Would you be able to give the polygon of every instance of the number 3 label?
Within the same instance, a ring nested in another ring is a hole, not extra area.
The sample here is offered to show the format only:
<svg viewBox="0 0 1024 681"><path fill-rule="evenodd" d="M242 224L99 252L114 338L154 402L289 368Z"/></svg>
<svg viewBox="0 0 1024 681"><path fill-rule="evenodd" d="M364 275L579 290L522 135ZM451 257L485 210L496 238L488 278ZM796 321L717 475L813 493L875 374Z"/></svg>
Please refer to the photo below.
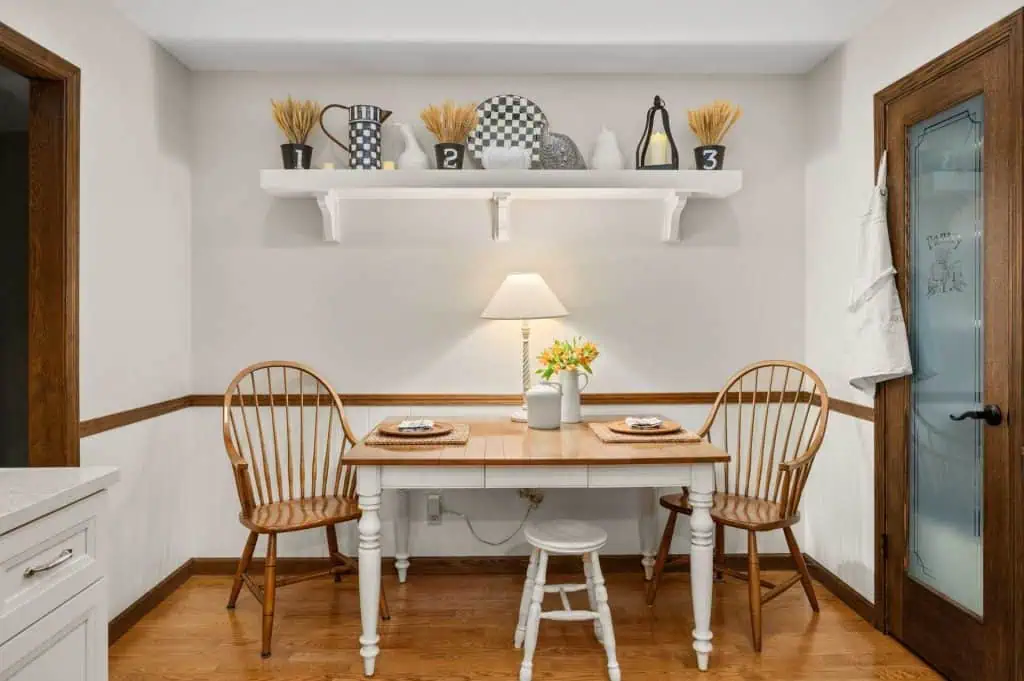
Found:
<svg viewBox="0 0 1024 681"><path fill-rule="evenodd" d="M714 170L718 168L719 160L719 154L717 149L706 149L702 151L703 161L702 169L707 170Z"/></svg>

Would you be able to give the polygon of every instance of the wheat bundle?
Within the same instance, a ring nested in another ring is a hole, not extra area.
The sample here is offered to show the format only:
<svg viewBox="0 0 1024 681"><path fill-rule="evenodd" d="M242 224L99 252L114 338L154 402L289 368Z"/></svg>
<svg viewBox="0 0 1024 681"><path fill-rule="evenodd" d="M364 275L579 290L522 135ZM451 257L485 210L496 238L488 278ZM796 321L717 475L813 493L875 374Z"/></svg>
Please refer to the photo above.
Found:
<svg viewBox="0 0 1024 681"><path fill-rule="evenodd" d="M739 120L742 114L742 109L728 101L717 100L709 104L688 112L688 120L691 129L703 146L719 145L733 125Z"/></svg>
<svg viewBox="0 0 1024 681"><path fill-rule="evenodd" d="M271 100L273 118L291 144L305 144L310 133L317 122L320 112L320 106L316 101L310 100L301 101L292 99L290 95L286 100Z"/></svg>
<svg viewBox="0 0 1024 681"><path fill-rule="evenodd" d="M447 99L440 107L432 104L420 112L420 116L428 131L434 135L439 143L463 143L477 124L476 103L470 103L460 106Z"/></svg>

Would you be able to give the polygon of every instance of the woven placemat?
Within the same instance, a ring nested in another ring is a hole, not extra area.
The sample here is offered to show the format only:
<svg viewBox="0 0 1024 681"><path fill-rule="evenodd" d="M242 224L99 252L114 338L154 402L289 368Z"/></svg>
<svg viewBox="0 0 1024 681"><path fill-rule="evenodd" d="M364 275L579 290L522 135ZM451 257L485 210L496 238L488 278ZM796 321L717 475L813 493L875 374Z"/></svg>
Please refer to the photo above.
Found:
<svg viewBox="0 0 1024 681"><path fill-rule="evenodd" d="M366 437L364 444L375 446L414 446L437 445L456 445L467 444L471 427L467 424L460 424L456 423L452 432L445 435L433 437L409 437L386 435L375 428L373 432Z"/></svg>
<svg viewBox="0 0 1024 681"><path fill-rule="evenodd" d="M622 434L613 432L606 422L589 422L588 426L603 443L647 443L666 442L677 443L686 442L690 443L701 441L701 437L695 433L684 428L678 432L669 434L658 435L642 434Z"/></svg>

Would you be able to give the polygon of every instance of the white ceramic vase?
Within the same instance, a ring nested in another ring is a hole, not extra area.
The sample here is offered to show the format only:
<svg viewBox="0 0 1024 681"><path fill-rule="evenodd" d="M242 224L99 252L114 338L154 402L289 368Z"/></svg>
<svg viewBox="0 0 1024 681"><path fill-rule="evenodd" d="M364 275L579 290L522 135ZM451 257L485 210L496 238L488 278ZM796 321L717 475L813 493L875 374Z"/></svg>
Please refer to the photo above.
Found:
<svg viewBox="0 0 1024 681"><path fill-rule="evenodd" d="M589 376L573 369L559 371L559 377L562 390L561 409L561 422L566 423L579 423L582 419L580 393L589 385ZM580 378L584 379L581 387Z"/></svg>
<svg viewBox="0 0 1024 681"><path fill-rule="evenodd" d="M592 169L605 170L618 170L624 168L625 162L619 147L615 133L603 126L596 140L590 166Z"/></svg>
<svg viewBox="0 0 1024 681"><path fill-rule="evenodd" d="M401 122L398 126L405 142L405 149L399 156L397 160L397 168L405 170L419 170L428 168L428 157L419 145L410 126Z"/></svg>

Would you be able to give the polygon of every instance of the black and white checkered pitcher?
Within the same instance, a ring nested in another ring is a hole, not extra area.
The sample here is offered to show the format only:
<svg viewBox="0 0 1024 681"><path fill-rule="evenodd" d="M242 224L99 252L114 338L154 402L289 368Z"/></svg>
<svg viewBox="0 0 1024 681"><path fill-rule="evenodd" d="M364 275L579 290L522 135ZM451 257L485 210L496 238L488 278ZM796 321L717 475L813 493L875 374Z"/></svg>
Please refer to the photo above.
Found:
<svg viewBox="0 0 1024 681"><path fill-rule="evenodd" d="M353 169L378 169L382 168L381 147L381 126L393 112L374 105L350 105L330 104L320 112L320 126L326 135L339 146L349 152L349 166ZM324 114L333 107L347 110L349 114L349 144L345 145L330 133L324 125Z"/></svg>

